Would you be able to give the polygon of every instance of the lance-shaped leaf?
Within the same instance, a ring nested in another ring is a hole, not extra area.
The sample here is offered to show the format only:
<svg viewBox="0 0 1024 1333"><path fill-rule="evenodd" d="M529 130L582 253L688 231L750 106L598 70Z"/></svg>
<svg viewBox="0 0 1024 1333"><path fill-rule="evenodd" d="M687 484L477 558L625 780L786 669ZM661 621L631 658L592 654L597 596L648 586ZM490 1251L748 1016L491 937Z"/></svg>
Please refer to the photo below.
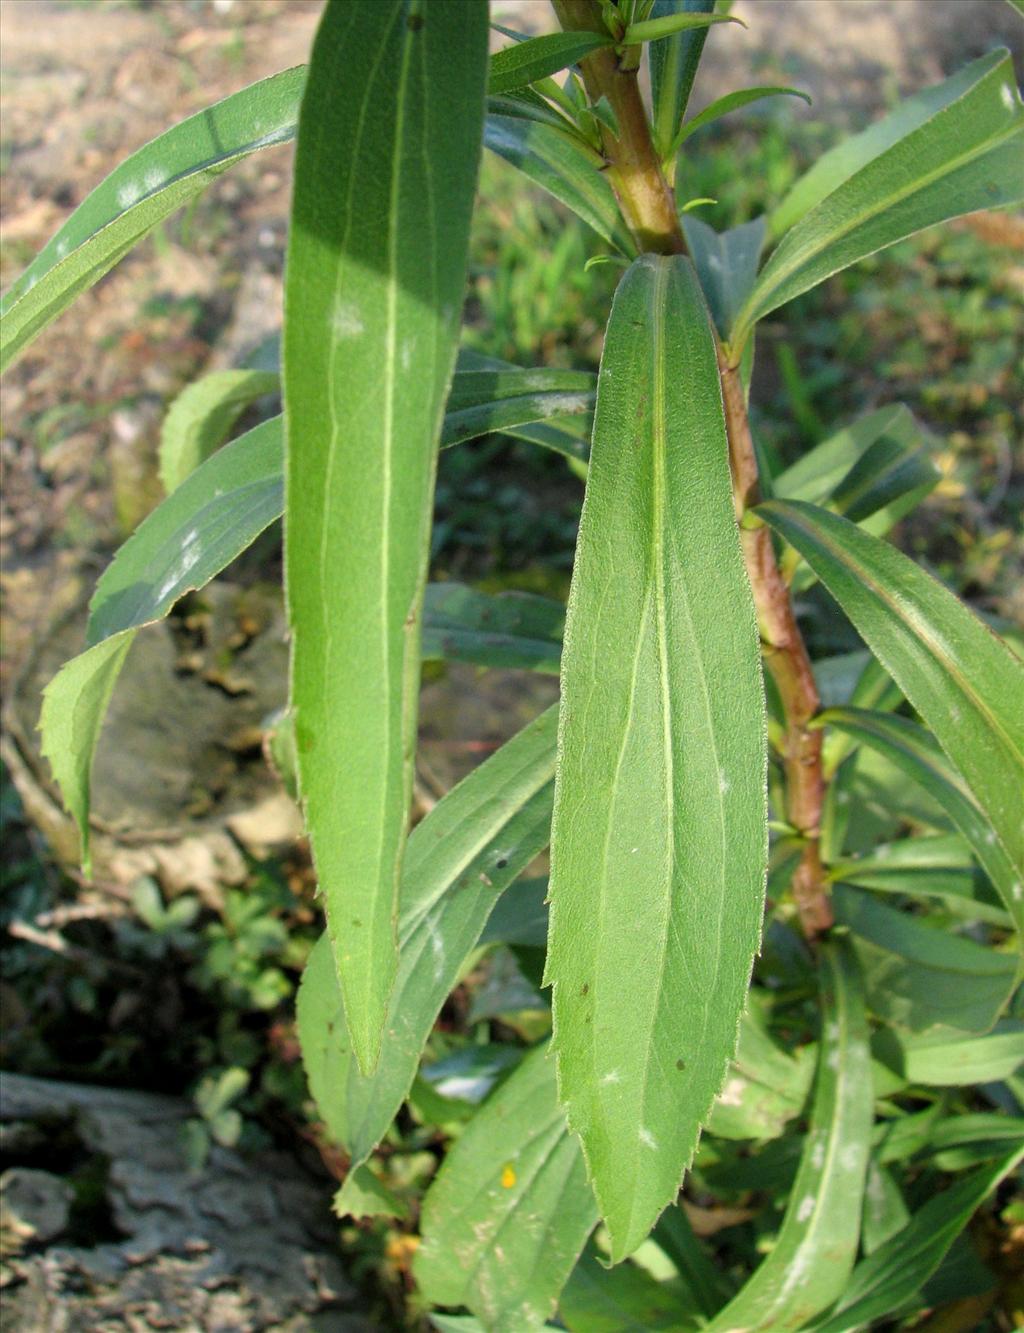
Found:
<svg viewBox="0 0 1024 1333"><path fill-rule="evenodd" d="M836 920L852 930L852 945L860 963L869 1007L885 1021L920 1031L939 1025L965 1032L986 1033L1002 1014L1017 984L1020 960L952 933L937 930L919 918L896 910L874 900L870 894L846 885L837 885L834 897Z"/></svg>
<svg viewBox="0 0 1024 1333"><path fill-rule="evenodd" d="M1019 874L1002 845L995 836L993 827L967 791L930 734L916 722L900 716L852 707L831 709L821 715L819 721L872 748L889 760L930 795L950 817L970 844L978 860L1002 898L1018 929L1024 931L1024 897L1021 893Z"/></svg>
<svg viewBox="0 0 1024 1333"><path fill-rule="evenodd" d="M617 288L602 359L591 463L572 584L563 657L559 772L552 837L551 932L546 979L554 985L554 1027L560 1090L573 1131L580 1136L616 1262L637 1247L677 1189L732 1056L760 931L766 862L765 723L756 626L733 513L726 439L713 335L695 274L688 260L646 256L636 261Z"/></svg>
<svg viewBox="0 0 1024 1333"><path fill-rule="evenodd" d="M556 1093L554 1066L544 1046L532 1052L475 1116L449 1153L423 1204L422 1241L413 1269L424 1294L438 1305L467 1305L493 1333L517 1333L542 1327L598 1216L578 1145L568 1131Z"/></svg>
<svg viewBox="0 0 1024 1333"><path fill-rule="evenodd" d="M372 1075L363 1076L354 1057L346 1028L343 1002L326 937L313 948L298 995L298 1022L304 1062L319 1112L332 1135L357 1162L365 1160L387 1130L413 1083L424 1043L447 996L456 983L499 895L547 844L550 828L558 708L551 708L448 792L411 834L402 873L398 977L388 1008L382 1057Z"/></svg>
<svg viewBox="0 0 1024 1333"><path fill-rule="evenodd" d="M877 1320L899 1309L904 1301L913 1296L938 1268L953 1243L979 1207L1024 1157L1024 1148L1017 1148L992 1167L987 1167L962 1180L926 1202L904 1226L869 1255L855 1269L835 1311L825 1319L810 1326L814 1333L849 1333L873 1326Z"/></svg>
<svg viewBox="0 0 1024 1333"><path fill-rule="evenodd" d="M448 447L488 433L552 418L590 412L593 408L595 377L587 372L541 369L532 371L512 369L507 371L465 371L455 377L447 405L441 436L441 447Z"/></svg>
<svg viewBox="0 0 1024 1333"><path fill-rule="evenodd" d="M76 298L106 273L162 220L202 191L218 175L254 151L292 138L306 70L300 66L265 79L190 117L132 154L90 193L0 301L0 370L6 369L31 341Z"/></svg>
<svg viewBox="0 0 1024 1333"><path fill-rule="evenodd" d="M773 480L773 494L777 498L802 500L817 504L825 504L851 468L876 442L884 438L902 445L908 450L915 450L925 442L924 432L905 404L895 402L858 418L804 454Z"/></svg>
<svg viewBox="0 0 1024 1333"><path fill-rule="evenodd" d="M438 583L427 586L424 604L423 659L465 660L480 664L558 673L565 608L561 603L529 594L507 592L493 596L477 592L463 585Z"/></svg>
<svg viewBox="0 0 1024 1333"><path fill-rule="evenodd" d="M1019 912L1024 869L1024 664L952 593L902 553L842 518L802 502L773 500L756 511L800 552L936 737L988 819L1017 873L1007 908Z"/></svg>
<svg viewBox="0 0 1024 1333"><path fill-rule="evenodd" d="M613 44L613 37L608 33L577 31L566 31L547 34L516 43L495 53L491 58L487 90L492 94L504 93L519 89L577 63L581 59L595 50Z"/></svg>
<svg viewBox="0 0 1024 1333"><path fill-rule="evenodd" d="M667 157L674 137L683 120L709 27L705 26L679 32L649 43L648 52L652 92L654 137L662 157ZM655 0L650 16L657 19L676 13L711 14L715 0Z"/></svg>
<svg viewBox="0 0 1024 1333"><path fill-rule="evenodd" d="M741 347L754 324L762 317L842 268L927 226L971 211L1015 203L1024 197L1024 174L1019 170L1024 141L1024 115L1009 54L1003 50L983 58L955 77L951 95L933 97L924 116L911 117L892 141L888 141L811 208L787 233L763 269L732 331L732 342Z"/></svg>
<svg viewBox="0 0 1024 1333"><path fill-rule="evenodd" d="M494 153L516 167L578 216L611 246L625 255L634 253L635 248L624 226L612 188L602 173L602 161L595 152L592 156L578 143L548 124L496 114L488 114L484 131L484 144Z"/></svg>
<svg viewBox="0 0 1024 1333"><path fill-rule="evenodd" d="M222 445L241 414L261 397L279 392L279 375L272 371L241 369L215 372L187 386L174 400L164 420L159 449L159 472L165 492L169 494Z"/></svg>
<svg viewBox="0 0 1024 1333"><path fill-rule="evenodd" d="M399 876L409 811L418 699L420 622L429 540L438 441L455 355L483 118L488 13L484 4L437 5L418 0L348 0L328 5L317 33L300 118L285 293L284 382L286 433L286 583L292 638L291 701L295 716L300 786L356 1057L367 1072L375 1065L398 962L396 928Z"/></svg>
<svg viewBox="0 0 1024 1333"><path fill-rule="evenodd" d="M812 100L809 94L788 86L758 86L724 95L713 102L679 129L671 148L672 153L678 152L684 142L696 131L730 113L752 103L772 96L787 95L800 98L810 105Z"/></svg>
<svg viewBox="0 0 1024 1333"><path fill-rule="evenodd" d="M708 1333L782 1333L799 1328L843 1294L856 1257L872 1115L872 1093L864 1002L855 962L843 945L830 944L822 950L822 1033L815 1098L806 1142L779 1235L769 1255L733 1299L707 1327Z"/></svg>
<svg viewBox="0 0 1024 1333"><path fill-rule="evenodd" d="M940 1087L961 1087L975 1083L998 1082L1015 1075L1024 1065L1024 1023L1011 1019L1003 1019L987 1036L958 1038L945 1031L918 1035L899 1033L892 1030L886 1034L885 1062L896 1069L908 1082Z"/></svg>

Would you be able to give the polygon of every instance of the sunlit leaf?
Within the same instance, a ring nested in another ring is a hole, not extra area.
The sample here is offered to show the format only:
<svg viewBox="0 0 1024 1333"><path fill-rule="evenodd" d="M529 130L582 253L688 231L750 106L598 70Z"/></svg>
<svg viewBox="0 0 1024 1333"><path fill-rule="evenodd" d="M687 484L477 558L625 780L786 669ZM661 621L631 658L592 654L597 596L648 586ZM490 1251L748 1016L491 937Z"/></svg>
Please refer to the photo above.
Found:
<svg viewBox="0 0 1024 1333"><path fill-rule="evenodd" d="M593 51L612 44L613 39L610 34L585 31L562 31L531 38L503 49L491 56L487 90L494 95L516 90L577 63Z"/></svg>
<svg viewBox="0 0 1024 1333"><path fill-rule="evenodd" d="M242 369L214 372L187 386L174 400L164 420L159 449L160 478L166 493L170 493L221 446L242 413L261 397L279 392L279 374L267 371Z"/></svg>
<svg viewBox="0 0 1024 1333"><path fill-rule="evenodd" d="M763 705L757 635L735 520L713 336L693 269L685 260L647 257L635 262L618 287L605 341L589 478L576 558L563 657L559 777L552 837L551 936L546 977L552 983L560 1093L584 1150L617 1261L636 1247L676 1191L732 1055L760 929L766 856Z"/></svg>

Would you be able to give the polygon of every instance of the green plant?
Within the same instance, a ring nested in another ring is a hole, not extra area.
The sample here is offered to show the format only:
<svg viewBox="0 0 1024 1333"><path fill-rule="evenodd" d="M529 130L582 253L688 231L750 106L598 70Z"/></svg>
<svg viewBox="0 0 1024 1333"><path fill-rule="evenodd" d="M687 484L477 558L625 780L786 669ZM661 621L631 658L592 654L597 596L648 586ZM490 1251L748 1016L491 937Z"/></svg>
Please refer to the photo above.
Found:
<svg viewBox="0 0 1024 1333"><path fill-rule="evenodd" d="M1007 53L992 52L819 158L767 214L718 232L698 217L688 164L709 121L778 88L732 92L687 122L686 102L709 27L729 20L706 0L554 0L562 31L487 54L483 0L331 0L309 64L241 92L164 135L116 170L77 211L5 298L4 362L141 237L235 160L298 132L280 380L285 412L224 444L238 414L277 385L273 366L210 379L170 414L160 462L171 493L113 559L92 600L88 646L49 685L42 718L45 748L88 853L90 760L107 701L135 633L218 573L283 512L292 645L291 742L278 725L275 749L294 755L327 918L299 992L298 1021L309 1085L327 1132L350 1156L338 1212L405 1215L422 1182L424 1148L451 1144L420 1213L419 1289L440 1329L539 1328L555 1309L566 1328L859 1329L989 1289L996 1279L960 1233L1023 1156L1019 931L1024 923L1024 667L1003 637L884 537L938 481L925 436L905 407L879 408L787 462L751 434L747 398L758 322L844 268L938 221L1020 199L1024 117ZM620 268L598 374L556 366L525 369L457 346L481 142L580 216ZM555 452L588 478L569 603L426 583L437 451L495 431ZM561 673L562 698L448 793L408 834L420 666L440 658ZM691 1224L695 1207L739 1213L711 1256ZM801 430L820 424L794 358L780 360ZM224 927L221 978L263 961ZM211 1083L206 1108L230 1132L233 1110ZM521 877L551 843L550 885ZM453 990L462 1020L431 1033ZM644 105L637 71L648 59L652 94ZM549 1046L542 982L554 993Z"/></svg>

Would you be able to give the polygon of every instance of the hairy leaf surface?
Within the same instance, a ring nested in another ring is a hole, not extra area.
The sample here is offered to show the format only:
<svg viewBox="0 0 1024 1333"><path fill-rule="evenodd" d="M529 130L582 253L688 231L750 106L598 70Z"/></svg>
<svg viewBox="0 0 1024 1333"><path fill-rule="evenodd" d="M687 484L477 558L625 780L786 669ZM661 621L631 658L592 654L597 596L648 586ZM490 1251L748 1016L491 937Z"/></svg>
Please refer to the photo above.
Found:
<svg viewBox="0 0 1024 1333"><path fill-rule="evenodd" d="M546 1046L534 1050L484 1105L451 1150L423 1203L422 1243L413 1268L426 1296L440 1305L467 1305L493 1333L517 1333L542 1327L598 1216L578 1145L568 1132L556 1092L554 1068Z"/></svg>
<svg viewBox="0 0 1024 1333"><path fill-rule="evenodd" d="M522 731L448 793L411 833L402 874L398 977L389 1003L382 1056L372 1075L363 1076L353 1055L344 1019L344 1005L325 936L314 946L298 995L298 1019L304 1062L318 1109L332 1136L349 1151L354 1162L364 1161L383 1136L408 1093L418 1067L421 1051L440 1009L460 975L500 894L547 844L549 838L558 708L552 708Z"/></svg>
<svg viewBox="0 0 1024 1333"><path fill-rule="evenodd" d="M733 513L726 439L713 336L695 274L688 261L647 256L635 262L616 291L602 361L591 463L572 585L563 656L559 771L552 838L551 931L547 978L554 986L554 1044L570 1126L580 1137L617 1261L637 1246L677 1189L735 1049L738 1026L760 933L766 854L764 709L756 626Z"/></svg>
<svg viewBox="0 0 1024 1333"><path fill-rule="evenodd" d="M292 691L302 796L352 1041L361 1067L370 1072L376 1061L398 961L396 928L399 876L408 820L418 701L420 625L439 434L454 363L483 121L487 56L486 4L435 5L419 0L348 0L328 5L317 33L300 117L285 294L284 371L286 439L286 583L292 638Z"/></svg>

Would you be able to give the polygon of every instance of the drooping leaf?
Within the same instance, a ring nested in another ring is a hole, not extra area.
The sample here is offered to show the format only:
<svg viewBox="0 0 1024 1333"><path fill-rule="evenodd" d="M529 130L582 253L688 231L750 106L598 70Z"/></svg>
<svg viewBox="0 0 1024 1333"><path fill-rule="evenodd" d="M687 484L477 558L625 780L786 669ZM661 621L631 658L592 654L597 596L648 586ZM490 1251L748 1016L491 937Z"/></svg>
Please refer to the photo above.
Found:
<svg viewBox="0 0 1024 1333"><path fill-rule="evenodd" d="M670 152L677 152L691 135L698 130L739 108L769 97L783 95L794 96L800 98L810 105L812 100L808 94L798 89L786 86L759 86L730 93L715 100L689 121L680 127L676 135Z"/></svg>
<svg viewBox="0 0 1024 1333"><path fill-rule="evenodd" d="M572 211L618 252L631 255L635 248L624 227L611 186L601 171L601 160L595 152L593 160L581 146L550 125L501 115L488 114L484 131L484 143L487 148L517 168Z"/></svg>
<svg viewBox="0 0 1024 1333"><path fill-rule="evenodd" d="M771 1252L731 1302L707 1326L708 1333L780 1333L801 1328L845 1291L857 1250L873 1102L864 1003L855 962L843 945L832 943L822 950L822 1025L817 1084L808 1134L779 1235Z"/></svg>
<svg viewBox="0 0 1024 1333"><path fill-rule="evenodd" d="M285 291L284 390L287 446L285 575L292 640L291 698L298 745L300 787L350 1031L360 1066L370 1072L376 1062L398 960L396 928L400 869L409 812L418 700L420 627L440 427L454 364L484 112L487 30L485 4L427 5L423 0L349 0L328 4L317 32L300 117Z"/></svg>
<svg viewBox="0 0 1024 1333"><path fill-rule="evenodd" d="M129 631L106 640L67 662L45 688L41 716L42 752L49 762L67 808L79 830L82 863L86 875L91 873L89 818L92 762L101 727L115 682L134 639L134 633Z"/></svg>
<svg viewBox="0 0 1024 1333"><path fill-rule="evenodd" d="M559 774L552 838L551 929L547 976L552 984L560 1094L583 1148L617 1261L637 1246L677 1189L731 1058L760 930L766 861L763 703L756 629L733 513L726 441L713 336L695 275L687 261L646 256L634 263L617 290L605 342L590 470L572 585L563 660Z"/></svg>
<svg viewBox="0 0 1024 1333"><path fill-rule="evenodd" d="M802 502L772 500L757 510L807 561L938 740L991 825L1017 874L1007 907L1016 914L1021 910L1024 872L1024 665L961 601L905 555L842 518Z"/></svg>
<svg viewBox="0 0 1024 1333"><path fill-rule="evenodd" d="M466 777L435 806L410 836L402 877L398 978L389 1004L382 1057L371 1077L364 1076L353 1057L344 1017L344 1005L325 936L313 947L298 995L298 1023L304 1063L318 1109L333 1138L348 1150L354 1162L365 1161L387 1130L415 1078L421 1051L441 1007L456 983L498 897L548 842L553 786L557 709L550 709Z"/></svg>
<svg viewBox="0 0 1024 1333"><path fill-rule="evenodd" d="M585 56L600 48L612 45L614 40L610 34L587 31L562 31L531 38L503 49L491 56L487 90L492 94L506 93L526 86L577 63Z"/></svg>
<svg viewBox="0 0 1024 1333"><path fill-rule="evenodd" d="M709 28L705 26L680 32L651 42L648 48L653 110L653 128L656 145L663 159L668 157L670 146L684 116ZM655 0L650 17L657 19L676 13L711 14L715 0Z"/></svg>
<svg viewBox="0 0 1024 1333"><path fill-rule="evenodd" d="M191 116L132 154L92 191L6 293L0 305L0 370L6 369L48 324L60 315L75 298L102 277L162 220L200 193L217 176L256 150L292 139L306 71L300 66L260 81Z"/></svg>
<svg viewBox="0 0 1024 1333"><path fill-rule="evenodd" d="M934 799L950 817L970 844L978 860L999 893L1018 930L1024 929L1024 899L1019 890L1019 874L994 832L993 826L966 790L933 739L923 727L907 718L853 707L826 710L821 716L822 724L833 727L883 755Z"/></svg>
<svg viewBox="0 0 1024 1333"><path fill-rule="evenodd" d="M1018 980L1019 960L952 933L929 926L925 921L877 902L868 893L845 885L837 885L833 900L837 920L851 929L853 946L861 966L869 1008L886 1022L920 1031L939 1025L969 1033L987 1033L1004 1011Z"/></svg>
<svg viewBox="0 0 1024 1333"><path fill-rule="evenodd" d="M423 1202L422 1239L413 1268L424 1294L438 1305L466 1305L494 1333L521 1333L542 1327L598 1216L578 1145L568 1132L556 1093L554 1066L544 1046L533 1051L482 1107L452 1148Z"/></svg>
<svg viewBox="0 0 1024 1333"><path fill-rule="evenodd" d="M223 447L189 476L148 516L133 535L123 544L98 582L90 606L87 640L91 646L115 633L149 624L165 616L186 592L203 587L254 541L283 511L283 487L280 419L275 417Z"/></svg>
<svg viewBox="0 0 1024 1333"><path fill-rule="evenodd" d="M688 213L681 218L681 223L705 296L719 332L725 336L755 280L765 233L764 219L760 217L720 233Z"/></svg>
<svg viewBox="0 0 1024 1333"><path fill-rule="evenodd" d="M885 1315L900 1308L903 1301L914 1295L936 1270L952 1244L981 1204L1024 1157L1024 1148L1018 1148L991 1167L987 1167L960 1181L929 1200L912 1216L909 1222L863 1260L855 1269L835 1311L825 1319L812 1325L813 1333L848 1333L871 1326Z"/></svg>
<svg viewBox="0 0 1024 1333"><path fill-rule="evenodd" d="M1024 198L1024 175L1019 168L1024 141L1024 115L1009 53L996 51L974 63L933 93L932 100L918 99L919 113L900 121L898 135L878 135L865 154L863 143L853 154L854 170L839 181L788 231L762 271L731 332L731 340L740 347L757 320L843 268L930 225L973 211L1015 203Z"/></svg>
<svg viewBox="0 0 1024 1333"><path fill-rule="evenodd" d="M657 1333L660 1329L677 1333L698 1329L695 1307L686 1300L686 1293L679 1283L657 1281L645 1270L629 1262L608 1269L592 1244L586 1247L562 1293L559 1303L559 1316L570 1333Z"/></svg>
<svg viewBox="0 0 1024 1333"><path fill-rule="evenodd" d="M278 373L249 369L214 372L187 386L174 400L163 422L159 451L159 472L165 492L169 494L221 446L243 411L261 397L278 392L280 382Z"/></svg>

